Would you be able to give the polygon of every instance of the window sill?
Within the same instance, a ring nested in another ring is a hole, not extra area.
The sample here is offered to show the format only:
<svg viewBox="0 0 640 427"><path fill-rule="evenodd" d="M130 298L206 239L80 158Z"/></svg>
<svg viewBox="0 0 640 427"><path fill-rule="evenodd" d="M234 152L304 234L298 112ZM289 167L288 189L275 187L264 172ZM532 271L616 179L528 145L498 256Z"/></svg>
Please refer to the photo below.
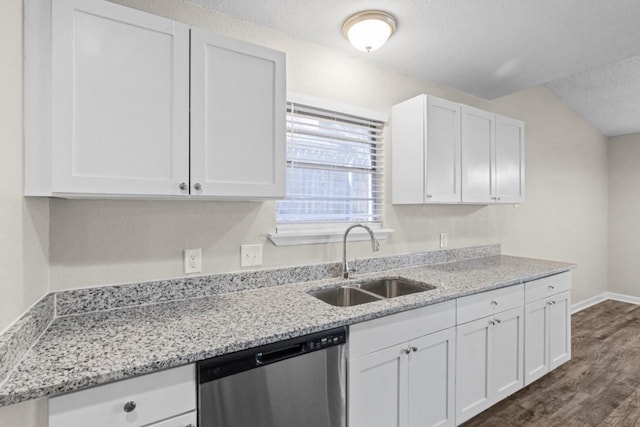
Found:
<svg viewBox="0 0 640 427"><path fill-rule="evenodd" d="M282 231L268 234L268 237L275 246L303 245L312 244L338 243L343 241L345 229L308 229L306 230L294 230ZM360 227L352 230L349 234L348 241L365 241L370 239L368 232ZM389 235L395 230L391 229L384 229L381 228L372 230L377 240L386 240Z"/></svg>

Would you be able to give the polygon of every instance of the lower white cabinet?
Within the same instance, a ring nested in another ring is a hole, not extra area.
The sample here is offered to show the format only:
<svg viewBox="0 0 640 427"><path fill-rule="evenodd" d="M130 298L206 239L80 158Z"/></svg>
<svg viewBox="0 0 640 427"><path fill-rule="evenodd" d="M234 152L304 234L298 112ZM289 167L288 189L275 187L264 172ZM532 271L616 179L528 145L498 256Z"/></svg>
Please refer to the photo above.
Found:
<svg viewBox="0 0 640 427"><path fill-rule="evenodd" d="M354 325L350 337L350 356L348 364L348 427L380 427L455 426L455 327L455 309L454 300L421 309L369 322L375 325L364 325L365 331L358 331L359 325ZM450 327L387 346L409 330L424 332L434 328L434 322L429 321L437 315L441 326L443 318ZM379 349L374 350L363 342L371 342L372 333L378 332ZM367 354L362 354L360 350L366 348ZM415 319L408 319L406 315L413 315ZM394 330L399 333L388 333Z"/></svg>
<svg viewBox="0 0 640 427"><path fill-rule="evenodd" d="M525 311L525 386L571 359L570 290L570 272L565 274L528 283L532 288L530 294L533 298L542 297L526 304Z"/></svg>
<svg viewBox="0 0 640 427"><path fill-rule="evenodd" d="M517 307L501 313L476 320L457 327L456 393L456 421L460 424L523 387L523 307Z"/></svg>
<svg viewBox="0 0 640 427"><path fill-rule="evenodd" d="M49 427L138 427L142 426L167 427L197 427L196 405L196 387L195 365L184 366L67 394L49 399Z"/></svg>

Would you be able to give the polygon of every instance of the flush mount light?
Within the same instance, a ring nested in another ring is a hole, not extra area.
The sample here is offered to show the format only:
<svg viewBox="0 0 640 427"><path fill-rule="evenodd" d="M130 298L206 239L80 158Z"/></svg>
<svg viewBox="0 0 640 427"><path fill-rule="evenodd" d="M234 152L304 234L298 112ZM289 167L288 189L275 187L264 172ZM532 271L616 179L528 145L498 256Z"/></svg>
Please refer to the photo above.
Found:
<svg viewBox="0 0 640 427"><path fill-rule="evenodd" d="M342 30L345 37L350 41L352 45L358 49L366 52L370 52L381 47L396 30L397 22L395 18L387 12L373 10L375 11L364 11L353 15L344 22Z"/></svg>

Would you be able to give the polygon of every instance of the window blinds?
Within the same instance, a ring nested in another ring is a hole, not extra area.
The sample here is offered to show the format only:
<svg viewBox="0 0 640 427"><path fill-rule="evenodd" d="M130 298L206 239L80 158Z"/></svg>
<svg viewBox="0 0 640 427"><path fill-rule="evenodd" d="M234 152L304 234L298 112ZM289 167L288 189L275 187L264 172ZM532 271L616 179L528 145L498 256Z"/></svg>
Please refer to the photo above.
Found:
<svg viewBox="0 0 640 427"><path fill-rule="evenodd" d="M285 199L278 202L278 223L381 222L383 205L383 155L382 144L383 122L295 103L287 103L287 186Z"/></svg>

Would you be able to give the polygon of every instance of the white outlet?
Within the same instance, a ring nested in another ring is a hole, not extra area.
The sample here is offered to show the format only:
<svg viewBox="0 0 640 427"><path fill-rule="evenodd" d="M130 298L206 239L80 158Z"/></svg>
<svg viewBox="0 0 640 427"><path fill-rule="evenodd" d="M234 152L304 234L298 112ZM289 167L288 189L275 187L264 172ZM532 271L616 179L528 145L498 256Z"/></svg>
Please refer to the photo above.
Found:
<svg viewBox="0 0 640 427"><path fill-rule="evenodd" d="M241 245L241 265L242 267L262 265L262 244L253 244L249 245Z"/></svg>
<svg viewBox="0 0 640 427"><path fill-rule="evenodd" d="M447 233L440 233L440 248L446 248L448 243L447 238Z"/></svg>
<svg viewBox="0 0 640 427"><path fill-rule="evenodd" d="M184 269L186 274L196 273L200 273L202 270L202 258L201 249L200 248L196 249L190 249L184 250Z"/></svg>

